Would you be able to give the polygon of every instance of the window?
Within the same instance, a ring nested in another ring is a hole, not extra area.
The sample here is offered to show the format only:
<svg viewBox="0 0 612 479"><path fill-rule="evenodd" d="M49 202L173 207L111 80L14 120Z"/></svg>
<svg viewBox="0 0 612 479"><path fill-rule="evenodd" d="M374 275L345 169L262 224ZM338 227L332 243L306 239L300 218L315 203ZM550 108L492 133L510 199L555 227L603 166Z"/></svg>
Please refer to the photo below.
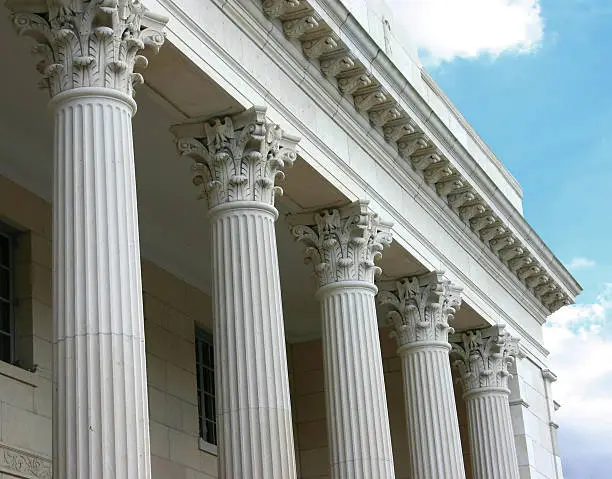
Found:
<svg viewBox="0 0 612 479"><path fill-rule="evenodd" d="M14 323L13 312L14 302L13 279L14 274L13 253L13 238L5 227L0 222L0 361L11 363L14 361Z"/></svg>
<svg viewBox="0 0 612 479"><path fill-rule="evenodd" d="M196 329L196 361L197 383L200 437L207 443L217 446L216 410L215 399L214 366L214 354L213 339L211 334L201 329Z"/></svg>

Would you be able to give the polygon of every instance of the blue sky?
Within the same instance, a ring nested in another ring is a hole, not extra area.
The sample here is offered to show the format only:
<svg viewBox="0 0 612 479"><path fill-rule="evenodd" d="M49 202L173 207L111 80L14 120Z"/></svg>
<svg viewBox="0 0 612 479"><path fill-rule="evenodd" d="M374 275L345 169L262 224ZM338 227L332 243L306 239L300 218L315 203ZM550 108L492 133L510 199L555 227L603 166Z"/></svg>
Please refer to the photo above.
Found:
<svg viewBox="0 0 612 479"><path fill-rule="evenodd" d="M582 285L584 290L576 306L565 308L552 317L545 331L552 370L560 376L553 392L563 407L557 413L565 479L602 479L612 477L612 394L612 182L612 0L392 0L391 4L399 8L429 72L523 187L525 217Z"/></svg>

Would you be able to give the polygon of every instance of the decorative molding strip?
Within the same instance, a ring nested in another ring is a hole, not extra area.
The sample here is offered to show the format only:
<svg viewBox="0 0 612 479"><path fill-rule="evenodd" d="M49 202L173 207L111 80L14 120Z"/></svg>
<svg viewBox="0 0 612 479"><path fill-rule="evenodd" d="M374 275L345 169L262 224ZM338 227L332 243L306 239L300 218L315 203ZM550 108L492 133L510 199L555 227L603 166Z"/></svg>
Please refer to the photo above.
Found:
<svg viewBox="0 0 612 479"><path fill-rule="evenodd" d="M548 273L547 265L541 264L531 252L529 248L493 210L488 203L453 165L436 144L417 125L397 99L383 87L370 67L363 64L342 40L335 30L324 21L307 0L263 0L263 9L268 17L281 22L286 38L300 42L305 55L320 68L323 76L335 83L343 95L350 96L358 113L366 115L374 128L378 129L388 143L396 148L400 157L413 167L472 231L531 292L534 296L551 313L564 306L573 303L572 299Z"/></svg>
<svg viewBox="0 0 612 479"><path fill-rule="evenodd" d="M27 479L52 479L52 463L50 459L0 443L0 473L4 473L12 475L18 478Z"/></svg>

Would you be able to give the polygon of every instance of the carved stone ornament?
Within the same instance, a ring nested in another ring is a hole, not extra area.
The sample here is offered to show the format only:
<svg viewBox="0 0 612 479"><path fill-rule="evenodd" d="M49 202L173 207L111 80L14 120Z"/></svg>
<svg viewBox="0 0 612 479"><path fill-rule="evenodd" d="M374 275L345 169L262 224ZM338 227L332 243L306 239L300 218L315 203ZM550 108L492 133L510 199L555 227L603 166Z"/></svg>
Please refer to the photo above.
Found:
<svg viewBox="0 0 612 479"><path fill-rule="evenodd" d="M300 7L300 0L264 0L263 5L263 9L266 14L272 18L276 18L296 10Z"/></svg>
<svg viewBox="0 0 612 479"><path fill-rule="evenodd" d="M452 364L459 374L459 380L462 384L464 393L469 393L484 388L499 388L508 389L508 381L511 376L507 368L513 363L515 356L519 353L518 346L518 339L511 337L502 324L494 327L483 330L468 331L453 338L451 356Z"/></svg>
<svg viewBox="0 0 612 479"><path fill-rule="evenodd" d="M406 110L402 105L406 99L406 90L391 88L385 78L391 73L383 63L375 65L369 61L364 63L354 45L345 42L345 35L338 34L337 25L330 24L319 14L321 6L311 0L262 0L263 10L271 19L281 19L275 23L291 42L299 41L305 54L328 80L336 81L341 94L352 97L354 108L361 115L367 113L370 120L387 143L397 149L399 157L409 163L415 171L423 175L424 181L444 200L449 199L448 206L475 233L471 239L478 239L506 264L508 274L514 274L518 269L510 266L509 261L517 255L515 251L521 243L520 237L513 233L506 221L495 213L491 203L495 199L481 196L472 178L465 177L454 165L453 152L450 157L444 151L446 146L455 149L445 139L447 134L438 134L431 123L426 127L421 126L414 112ZM563 299L542 303L539 293L532 296L551 312L574 300L565 292ZM523 253L545 271L550 271L546 264L540 264L536 256L525 247ZM424 74L423 80L436 90L433 80ZM551 274L550 282L558 283ZM495 225L506 230L491 229ZM440 163L439 167L431 168L434 163ZM388 33L383 19L385 35ZM516 281L524 281L521 277L516 277Z"/></svg>
<svg viewBox="0 0 612 479"><path fill-rule="evenodd" d="M12 17L13 23L19 35L28 35L38 42L32 51L42 57L36 69L42 74L41 87L49 90L52 97L61 92L81 87L96 87L109 88L133 96L135 86L144 82L142 75L133 71L135 67L147 67L147 58L139 53L148 46L156 53L164 42L165 37L162 31L167 19L150 15L139 0L47 0L48 9L33 13L29 3L21 2L8 2L14 13ZM143 19L146 15L149 26L143 25Z"/></svg>
<svg viewBox="0 0 612 479"><path fill-rule="evenodd" d="M396 281L393 287L389 284L382 284L377 298L380 305L388 306L387 318L394 328L394 334L400 347L419 342L438 342L448 345L448 335L454 332L449 323L460 306L462 289L444 278L442 270L418 277L406 278Z"/></svg>
<svg viewBox="0 0 612 479"><path fill-rule="evenodd" d="M365 73L356 73L349 76L342 78L338 80L338 86L343 94L352 94L359 89L369 87L372 83L372 78L369 74Z"/></svg>
<svg viewBox="0 0 612 479"><path fill-rule="evenodd" d="M24 451L0 443L0 473L6 473L12 476L19 477L37 479L52 479L52 467L51 460L33 454L29 452Z"/></svg>
<svg viewBox="0 0 612 479"><path fill-rule="evenodd" d="M312 263L320 287L342 281L361 281L373 283L375 275L380 274L381 270L374 261L381 256L383 248L392 242L391 224L383 221L369 209L367 201L360 201L341 209L327 209L311 215L295 215L287 218L292 225L291 231L296 240L306 244L305 255L306 261ZM305 220L309 224L298 224Z"/></svg>
<svg viewBox="0 0 612 479"><path fill-rule="evenodd" d="M299 139L283 132L279 125L268 122L265 115L266 109L262 107L255 107L235 117L216 118L208 121L173 126L171 130L176 135L179 154L194 159L193 170L194 174L193 183L203 189L200 198L207 197L209 208L235 201L254 201L273 206L276 193L282 196L282 188L275 186L276 178L284 178L283 168L292 165L296 158L295 148Z"/></svg>

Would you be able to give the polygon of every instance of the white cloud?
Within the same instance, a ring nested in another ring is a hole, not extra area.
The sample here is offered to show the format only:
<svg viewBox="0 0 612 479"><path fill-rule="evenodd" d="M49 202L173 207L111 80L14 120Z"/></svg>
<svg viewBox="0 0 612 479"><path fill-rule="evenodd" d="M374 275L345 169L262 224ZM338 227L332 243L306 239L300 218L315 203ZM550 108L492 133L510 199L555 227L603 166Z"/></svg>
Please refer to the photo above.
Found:
<svg viewBox="0 0 612 479"><path fill-rule="evenodd" d="M407 34L421 51L425 52L425 62L432 63L451 60L457 57L470 58L486 55L496 56L506 51L527 52L537 47L542 39L544 29L539 0L389 0L390 5L407 30Z"/></svg>
<svg viewBox="0 0 612 479"><path fill-rule="evenodd" d="M583 257L574 257L566 266L567 268L573 270L590 268L596 265L596 261Z"/></svg>
<svg viewBox="0 0 612 479"><path fill-rule="evenodd" d="M612 416L609 412L612 399L612 284L607 284L601 294L594 303L570 306L563 308L552 315L548 324L544 329L545 343L550 352L550 367L560 378L554 386L554 395L562 407L557 413L557 419L560 424L561 454L570 468L587 463L599 464L612 458L612 442L600 440L612 436ZM582 468L583 477L605 477L597 475L588 475Z"/></svg>

